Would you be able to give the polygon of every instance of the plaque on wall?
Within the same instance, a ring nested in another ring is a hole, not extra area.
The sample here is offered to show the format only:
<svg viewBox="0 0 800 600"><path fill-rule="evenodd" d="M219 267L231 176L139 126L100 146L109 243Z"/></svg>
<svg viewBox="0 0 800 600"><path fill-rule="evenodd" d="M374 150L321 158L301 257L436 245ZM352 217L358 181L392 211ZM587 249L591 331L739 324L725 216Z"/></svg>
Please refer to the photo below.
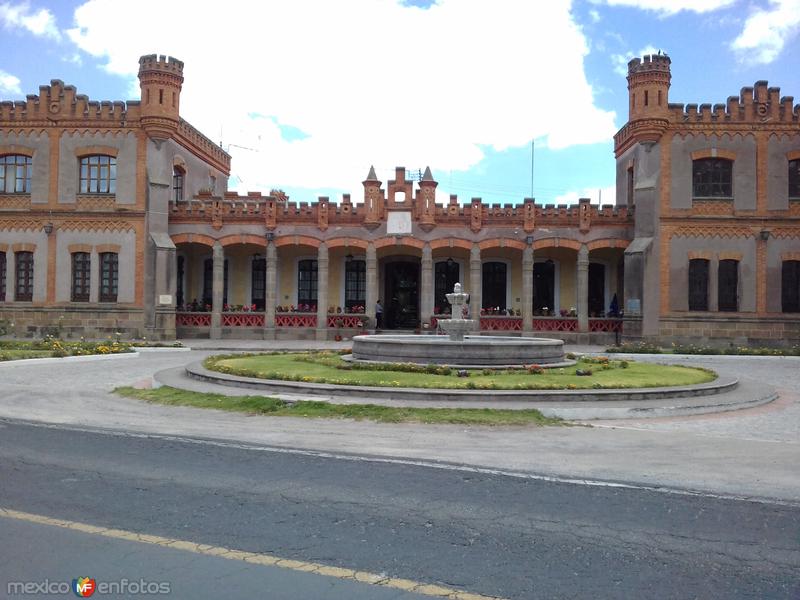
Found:
<svg viewBox="0 0 800 600"><path fill-rule="evenodd" d="M159 304L162 305L168 305L172 303L172 295L168 294L163 294L159 295Z"/></svg>
<svg viewBox="0 0 800 600"><path fill-rule="evenodd" d="M412 230L412 226L411 211L392 211L388 213L387 224L387 235L404 235L411 234Z"/></svg>
<svg viewBox="0 0 800 600"><path fill-rule="evenodd" d="M626 303L626 307L625 314L630 316L637 315L641 314L641 300L637 298L629 298Z"/></svg>

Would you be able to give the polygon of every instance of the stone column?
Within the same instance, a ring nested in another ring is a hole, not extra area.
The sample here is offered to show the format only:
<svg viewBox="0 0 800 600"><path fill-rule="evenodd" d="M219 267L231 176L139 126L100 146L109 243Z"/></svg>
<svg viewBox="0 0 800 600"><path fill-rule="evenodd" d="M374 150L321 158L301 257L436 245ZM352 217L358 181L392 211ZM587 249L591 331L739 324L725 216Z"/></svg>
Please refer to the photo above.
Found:
<svg viewBox="0 0 800 600"><path fill-rule="evenodd" d="M317 288L318 292L317 307L317 317L316 338L319 342L327 340L328 331L327 322L328 300L328 283L329 261L329 255L326 243L322 242L318 249L318 277Z"/></svg>
<svg viewBox="0 0 800 600"><path fill-rule="evenodd" d="M212 296L212 306L210 336L211 339L220 339L222 330L222 317L224 282L224 249L219 241L215 241L213 247L212 255L213 259Z"/></svg>
<svg viewBox="0 0 800 600"><path fill-rule="evenodd" d="M470 318L475 320L474 331L480 331L480 315L482 303L482 267L480 247L477 243L473 243L470 253Z"/></svg>
<svg viewBox="0 0 800 600"><path fill-rule="evenodd" d="M434 302L433 278L434 278L433 268L432 249L427 241L422 249L421 268L420 291L420 318L421 324L429 323L433 314Z"/></svg>
<svg viewBox="0 0 800 600"><path fill-rule="evenodd" d="M587 246L583 244L578 252L577 265L577 300L578 326L579 332L585 333L589 331L588 310L588 281L589 251Z"/></svg>
<svg viewBox="0 0 800 600"><path fill-rule="evenodd" d="M265 320L264 339L275 339L275 308L277 300L277 270L278 266L277 255L277 250L274 240L271 239L267 241L266 253L265 294Z"/></svg>
<svg viewBox="0 0 800 600"><path fill-rule="evenodd" d="M366 251L366 279L365 314L367 318L369 328L373 328L377 327L376 320L376 303L378 299L377 255L373 242L369 242Z"/></svg>
<svg viewBox="0 0 800 600"><path fill-rule="evenodd" d="M532 332L533 328L533 284L534 252L532 247L529 243L523 251L522 262L522 287L522 308L521 310L523 322L523 332Z"/></svg>

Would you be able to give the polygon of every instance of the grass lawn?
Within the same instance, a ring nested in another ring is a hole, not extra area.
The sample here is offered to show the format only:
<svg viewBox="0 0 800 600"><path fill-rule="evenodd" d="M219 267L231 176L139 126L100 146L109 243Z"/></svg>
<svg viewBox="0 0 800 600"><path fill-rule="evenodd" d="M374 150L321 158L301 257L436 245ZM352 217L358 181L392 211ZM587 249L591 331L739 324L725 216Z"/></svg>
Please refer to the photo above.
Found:
<svg viewBox="0 0 800 600"><path fill-rule="evenodd" d="M289 353L214 356L205 361L206 368L230 374L268 379L300 381L304 382L370 386L463 389L590 389L637 388L686 385L713 381L717 374L703 369L612 360L603 357L581 360L576 366L544 370L541 374L533 374L524 369L506 370L468 370L469 377L457 377L455 369L449 374L426 373L424 367L401 365L385 368L373 365L352 365L333 352ZM576 376L576 369L592 371L590 376Z"/></svg>
<svg viewBox="0 0 800 600"><path fill-rule="evenodd" d="M217 394L186 391L164 386L160 388L143 390L130 387L117 388L115 392L123 396L171 406L190 406L283 417L332 418L363 420L390 423L410 422L436 424L486 425L503 426L514 425L537 426L563 424L560 419L545 417L536 409L516 410L490 409L426 408L403 408L364 404L340 405L317 401L302 401L291 404L275 398L259 396L228 396Z"/></svg>

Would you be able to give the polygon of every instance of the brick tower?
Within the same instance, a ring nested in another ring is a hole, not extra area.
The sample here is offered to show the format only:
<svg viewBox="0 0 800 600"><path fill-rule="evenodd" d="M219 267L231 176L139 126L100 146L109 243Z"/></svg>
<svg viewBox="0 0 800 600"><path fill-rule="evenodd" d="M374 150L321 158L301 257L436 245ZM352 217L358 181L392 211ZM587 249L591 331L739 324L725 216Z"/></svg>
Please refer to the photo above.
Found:
<svg viewBox="0 0 800 600"><path fill-rule="evenodd" d="M628 63L629 121L645 118L664 116L668 113L668 94L671 79L670 66L671 61L668 55L645 55L643 59L635 58Z"/></svg>
<svg viewBox="0 0 800 600"><path fill-rule="evenodd" d="M152 139L168 139L177 128L179 120L180 95L183 81L183 62L172 57L160 56L154 54L142 56L139 60L139 77L141 93L141 123L145 130Z"/></svg>

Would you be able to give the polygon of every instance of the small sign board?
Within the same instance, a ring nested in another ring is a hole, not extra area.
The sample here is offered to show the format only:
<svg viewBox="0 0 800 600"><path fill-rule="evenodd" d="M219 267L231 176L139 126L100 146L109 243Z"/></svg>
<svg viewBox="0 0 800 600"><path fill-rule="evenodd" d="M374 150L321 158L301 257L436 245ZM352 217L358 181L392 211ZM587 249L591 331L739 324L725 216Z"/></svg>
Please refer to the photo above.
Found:
<svg viewBox="0 0 800 600"><path fill-rule="evenodd" d="M159 295L159 304L162 305L168 305L172 304L172 295L168 294L163 294Z"/></svg>
<svg viewBox="0 0 800 600"><path fill-rule="evenodd" d="M412 233L412 226L411 211L392 211L388 213L387 224L387 235L407 235Z"/></svg>
<svg viewBox="0 0 800 600"><path fill-rule="evenodd" d="M637 315L641 314L641 300L637 298L629 298L626 303L626 307L625 314L630 316Z"/></svg>

